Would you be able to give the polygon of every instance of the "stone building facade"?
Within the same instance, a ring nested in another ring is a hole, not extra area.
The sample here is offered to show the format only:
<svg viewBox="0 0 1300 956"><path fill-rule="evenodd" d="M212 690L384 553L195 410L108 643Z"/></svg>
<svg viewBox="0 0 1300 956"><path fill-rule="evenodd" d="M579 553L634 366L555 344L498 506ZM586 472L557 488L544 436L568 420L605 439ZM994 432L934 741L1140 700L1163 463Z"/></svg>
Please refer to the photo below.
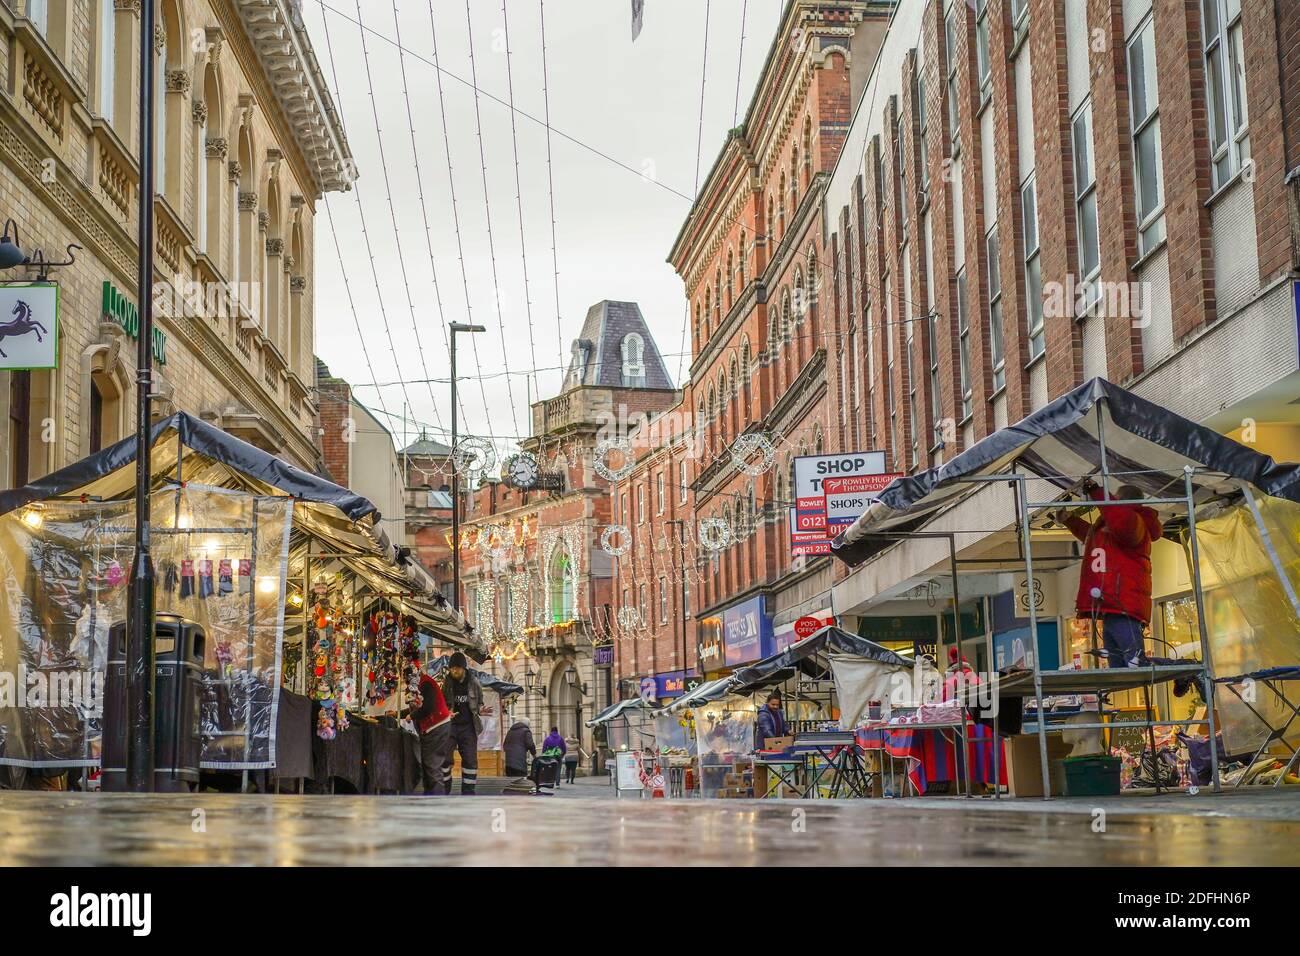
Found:
<svg viewBox="0 0 1300 956"><path fill-rule="evenodd" d="M350 154L297 5L284 0L159 0L153 44L157 61L157 172L155 264L155 416L183 409L300 466L315 468L313 379L313 223L317 203L326 191L348 188L354 174ZM131 434L134 409L136 244L139 175L138 140L140 4L131 0L0 0L0 217L14 220L22 249L60 260L67 245L79 244L75 265L53 272L62 294L57 369L4 372L0 481L20 485ZM8 281L35 277L21 267L5 272Z"/></svg>

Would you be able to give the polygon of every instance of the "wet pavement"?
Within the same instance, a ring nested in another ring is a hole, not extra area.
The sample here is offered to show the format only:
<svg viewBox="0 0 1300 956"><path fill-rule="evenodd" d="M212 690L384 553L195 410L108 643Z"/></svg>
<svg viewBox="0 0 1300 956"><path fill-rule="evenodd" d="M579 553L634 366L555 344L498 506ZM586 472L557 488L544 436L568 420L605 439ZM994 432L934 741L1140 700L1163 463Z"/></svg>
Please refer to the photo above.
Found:
<svg viewBox="0 0 1300 956"><path fill-rule="evenodd" d="M614 799L602 781L591 780L549 797L485 795L466 797L67 794L0 791L0 865L110 865L684 865L841 864L864 865L1300 865L1300 794L1293 790L1080 801L909 800L789 801ZM1097 808L1105 810L1104 827L1098 832Z"/></svg>

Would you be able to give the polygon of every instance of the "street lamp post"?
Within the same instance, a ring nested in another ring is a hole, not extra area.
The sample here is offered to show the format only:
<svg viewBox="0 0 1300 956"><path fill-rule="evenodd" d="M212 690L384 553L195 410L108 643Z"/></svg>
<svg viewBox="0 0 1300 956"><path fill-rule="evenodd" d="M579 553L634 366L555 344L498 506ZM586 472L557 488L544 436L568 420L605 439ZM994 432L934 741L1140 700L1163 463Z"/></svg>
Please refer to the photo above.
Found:
<svg viewBox="0 0 1300 956"><path fill-rule="evenodd" d="M141 9L139 136L139 187L137 293L139 320L137 347L136 393L136 524L130 588L129 623L126 652L127 668L127 743L126 784L128 791L147 792L153 789L154 742L153 686L154 678L153 630L155 611L155 574L150 552L150 448L153 318L153 217L155 184L154 143L155 73L154 40L156 12L155 0L142 0Z"/></svg>
<svg viewBox="0 0 1300 956"><path fill-rule="evenodd" d="M459 473L455 456L458 439L456 339L458 333L474 333L487 331L485 326L453 322L449 324L450 330L450 359L452 478L452 526L453 602L458 609L462 606L460 594L460 574L459 497Z"/></svg>
<svg viewBox="0 0 1300 956"><path fill-rule="evenodd" d="M671 519L666 522L669 526L677 526L680 560L681 582L681 589L679 609L679 615L681 622L681 643L683 676L682 681L683 693L686 689L687 679L689 670L687 644L686 605L686 589L687 585L686 572L685 539L685 527L686 523L684 519Z"/></svg>

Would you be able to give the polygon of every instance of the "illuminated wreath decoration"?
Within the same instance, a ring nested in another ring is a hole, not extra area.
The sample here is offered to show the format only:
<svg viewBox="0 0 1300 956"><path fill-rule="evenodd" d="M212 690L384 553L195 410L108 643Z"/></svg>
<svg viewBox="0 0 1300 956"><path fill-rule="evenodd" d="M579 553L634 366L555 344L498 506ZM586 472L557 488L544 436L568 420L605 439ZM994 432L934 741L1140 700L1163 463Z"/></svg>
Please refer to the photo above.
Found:
<svg viewBox="0 0 1300 956"><path fill-rule="evenodd" d="M633 606L624 606L619 609L616 616L618 623L626 630L631 630L639 626L641 622L639 610Z"/></svg>
<svg viewBox="0 0 1300 956"><path fill-rule="evenodd" d="M701 546L705 549L713 552L720 551L727 547L732 541L732 532L730 527L724 519L715 517L701 520L698 525L698 533Z"/></svg>
<svg viewBox="0 0 1300 956"><path fill-rule="evenodd" d="M497 457L495 447L487 438L469 436L459 440L453 452L453 465L458 475L464 478L476 478L489 471L495 466Z"/></svg>
<svg viewBox="0 0 1300 956"><path fill-rule="evenodd" d="M737 437L730 447L730 454L733 463L738 470L751 477L757 477L769 471L775 463L777 452L775 446L767 436L761 433L746 433Z"/></svg>
<svg viewBox="0 0 1300 956"><path fill-rule="evenodd" d="M609 481L615 482L627 477L632 472L634 465L631 446L625 439L603 439L595 445L593 452L594 458L594 467L599 475ZM623 454L624 464L617 469L611 468L606 460L609 453L617 450Z"/></svg>
<svg viewBox="0 0 1300 956"><path fill-rule="evenodd" d="M605 527L600 536L600 546L607 553L616 557L621 556L629 550L630 544L630 531L625 525L610 525ZM616 544L613 540L616 536L618 540Z"/></svg>

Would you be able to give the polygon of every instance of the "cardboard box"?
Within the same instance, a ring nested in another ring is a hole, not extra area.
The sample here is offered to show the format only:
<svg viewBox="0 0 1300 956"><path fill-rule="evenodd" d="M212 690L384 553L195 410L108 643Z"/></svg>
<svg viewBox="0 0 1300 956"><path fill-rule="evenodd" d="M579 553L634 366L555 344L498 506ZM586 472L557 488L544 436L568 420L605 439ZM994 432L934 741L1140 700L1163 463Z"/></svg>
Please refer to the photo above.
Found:
<svg viewBox="0 0 1300 956"><path fill-rule="evenodd" d="M1006 773L1010 795L1017 797L1043 796L1041 759L1037 733L1016 735L1005 739ZM1064 742L1061 732L1049 732L1047 736L1048 761L1053 770L1052 781L1053 795L1063 795L1063 780L1058 779L1061 775L1057 766L1071 751L1072 746Z"/></svg>
<svg viewBox="0 0 1300 956"><path fill-rule="evenodd" d="M794 740L793 736L783 736L779 737L765 738L763 750L772 751L783 751L789 748L793 745Z"/></svg>

